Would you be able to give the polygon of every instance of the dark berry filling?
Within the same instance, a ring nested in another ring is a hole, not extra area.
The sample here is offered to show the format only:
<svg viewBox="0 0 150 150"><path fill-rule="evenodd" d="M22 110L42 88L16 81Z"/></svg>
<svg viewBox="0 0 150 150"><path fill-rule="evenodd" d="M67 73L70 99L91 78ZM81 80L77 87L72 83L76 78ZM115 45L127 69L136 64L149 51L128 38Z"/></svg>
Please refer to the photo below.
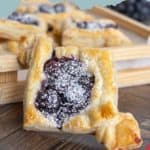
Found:
<svg viewBox="0 0 150 150"><path fill-rule="evenodd" d="M12 14L8 16L8 19L20 22L25 24L38 25L39 23L37 19L35 19L37 18L30 14L22 14L15 12L12 13Z"/></svg>
<svg viewBox="0 0 150 150"><path fill-rule="evenodd" d="M80 61L73 58L62 58L60 59L54 58L50 60L49 60L45 63L44 70L44 72L46 76L46 80L43 81L42 84L41 88L37 95L35 103L36 108L41 112L48 118L48 117L53 116L58 128L61 129L62 125L66 119L80 112L86 108L90 102L89 100L91 95L91 90L93 86L94 82L94 76L86 70L85 64Z"/></svg>
<svg viewBox="0 0 150 150"><path fill-rule="evenodd" d="M82 22L76 22L76 26L79 28L84 29L88 29L92 30L97 29L112 28L117 28L117 25L115 24L108 23L110 24L106 23L94 22L80 21Z"/></svg>
<svg viewBox="0 0 150 150"><path fill-rule="evenodd" d="M39 10L40 12L52 14L57 13L61 13L66 11L66 9L64 5L65 4L59 3L57 4L56 4L52 6L46 5L48 4L43 4L39 6Z"/></svg>
<svg viewBox="0 0 150 150"><path fill-rule="evenodd" d="M122 1L116 5L111 5L107 6L107 7L119 12L126 15L127 16L132 18L138 21L142 22L149 21L150 19L150 1L146 0L126 0Z"/></svg>

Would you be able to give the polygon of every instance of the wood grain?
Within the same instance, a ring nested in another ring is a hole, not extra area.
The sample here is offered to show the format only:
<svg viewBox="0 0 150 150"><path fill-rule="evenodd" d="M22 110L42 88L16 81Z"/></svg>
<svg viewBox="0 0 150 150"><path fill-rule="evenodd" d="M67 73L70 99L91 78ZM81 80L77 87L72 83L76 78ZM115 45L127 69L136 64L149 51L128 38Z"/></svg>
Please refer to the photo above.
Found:
<svg viewBox="0 0 150 150"><path fill-rule="evenodd" d="M63 133L57 133L53 132L49 133L39 132L34 132L24 131L22 128L22 105L20 104L12 104L4 106L0 106L0 150L14 150L18 149L25 150L31 149L29 150L87 150L105 150L105 149L102 144L98 144L94 137L91 135L75 135ZM134 114L138 121L140 125L142 135L144 142L142 146L139 150L144 150L147 145L150 144L150 105L149 101L150 97L150 85L144 85L144 86L125 88L120 89L119 92L120 97L119 98L119 105L120 111L131 112ZM145 92L145 97L143 94L144 90Z"/></svg>
<svg viewBox="0 0 150 150"><path fill-rule="evenodd" d="M112 48L114 47L104 48L100 48L102 49L106 49L111 51L113 56L114 61L120 61L136 59L150 58L150 45L148 45L144 44L146 45L141 45L126 47L120 47ZM18 62L17 59L17 57L13 54L8 52L2 51L4 52L0 52L0 72L15 71L20 70L21 68L21 67Z"/></svg>
<svg viewBox="0 0 150 150"><path fill-rule="evenodd" d="M128 47L123 47L109 48L105 48L103 49L107 49L111 51L113 56L114 61L122 61L129 60L133 60L140 59L138 60L145 58L150 58L150 45L146 45L147 44L143 45L136 45Z"/></svg>
<svg viewBox="0 0 150 150"><path fill-rule="evenodd" d="M24 87L25 83L22 81L18 82L4 84L0 84L0 104L4 104L13 103L21 101L22 97L23 99L24 93Z"/></svg>
<svg viewBox="0 0 150 150"><path fill-rule="evenodd" d="M21 69L21 67L18 62L17 59L16 55L13 54L5 51L0 51L0 72L3 72L16 71Z"/></svg>
<svg viewBox="0 0 150 150"><path fill-rule="evenodd" d="M118 84L120 88L134 86L145 84L146 84L150 83L150 67L148 68L127 70L119 71L117 75ZM25 85L25 81L19 81L15 83L14 82L10 83L0 84L0 104L4 104L20 102L20 99L22 99L24 95L23 92L24 94Z"/></svg>
<svg viewBox="0 0 150 150"><path fill-rule="evenodd" d="M140 35L141 36L145 37L146 39L150 34L150 27L147 26L127 17L126 16L114 11L103 7L97 6L96 6L92 8L91 12L95 14L97 14L110 19L114 20L116 23L125 28Z"/></svg>
<svg viewBox="0 0 150 150"><path fill-rule="evenodd" d="M15 82L17 81L17 71L11 71L9 72L0 72L0 85L2 83Z"/></svg>
<svg viewBox="0 0 150 150"><path fill-rule="evenodd" d="M146 68L130 69L119 71L117 76L118 78L117 77L118 81L118 84L120 88L123 87L135 86L139 85L146 84L150 83L150 67L148 67Z"/></svg>

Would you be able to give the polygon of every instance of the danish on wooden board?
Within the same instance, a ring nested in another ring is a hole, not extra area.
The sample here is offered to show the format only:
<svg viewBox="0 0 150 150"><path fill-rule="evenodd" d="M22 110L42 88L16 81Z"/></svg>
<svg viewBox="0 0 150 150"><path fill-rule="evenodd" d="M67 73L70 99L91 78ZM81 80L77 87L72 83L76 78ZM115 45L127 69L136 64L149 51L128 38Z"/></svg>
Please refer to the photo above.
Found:
<svg viewBox="0 0 150 150"><path fill-rule="evenodd" d="M32 58L29 71L24 103L24 127L26 130L45 131L61 131L73 133L80 133L84 134L91 133L95 133L97 140L105 145L107 149L113 150L126 149L133 149L137 148L143 143L140 134L140 130L137 122L131 114L119 112L117 105L118 98L117 85L115 78L115 73L112 62L110 52L96 48L87 48L83 49L75 47L56 47L54 50L51 43L45 37L39 36L39 38L35 49L32 54Z"/></svg>
<svg viewBox="0 0 150 150"><path fill-rule="evenodd" d="M92 20L86 20L74 21L76 20L69 21L65 23L63 32L62 37L62 45L66 46L67 45L75 45L79 47L106 47L123 46L127 46L132 44L131 40L117 28L117 24L114 22L110 20L104 19L96 20L98 19L94 19Z"/></svg>

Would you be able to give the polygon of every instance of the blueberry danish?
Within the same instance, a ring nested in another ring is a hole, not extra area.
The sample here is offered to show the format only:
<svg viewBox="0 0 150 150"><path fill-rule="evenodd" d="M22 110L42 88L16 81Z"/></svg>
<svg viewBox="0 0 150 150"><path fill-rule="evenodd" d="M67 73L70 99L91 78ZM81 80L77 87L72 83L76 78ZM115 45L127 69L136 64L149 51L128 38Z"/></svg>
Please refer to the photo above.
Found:
<svg viewBox="0 0 150 150"><path fill-rule="evenodd" d="M27 13L20 13L16 11L14 12L8 16L8 19L14 21L20 22L20 23L28 25L32 25L39 28L41 30L45 31L45 32L47 31L47 27L46 23L42 19L38 17L33 14Z"/></svg>
<svg viewBox="0 0 150 150"><path fill-rule="evenodd" d="M117 87L114 70L112 64L110 52L96 48L86 48L80 49L76 47L58 47L53 49L51 44L45 37L39 37L36 48L32 55L32 58L28 76L27 86L25 95L24 106L24 127L26 130L47 131L61 131L73 133L78 133L82 134L93 133L96 135L97 140L105 145L107 149L111 150L128 149L137 149L142 143L138 123L130 113L120 113L117 107Z"/></svg>
<svg viewBox="0 0 150 150"><path fill-rule="evenodd" d="M62 45L75 45L81 47L105 47L120 46L124 46L131 45L132 41L118 29L116 23L110 20L97 20L93 19L95 20L86 20L74 21L76 20L69 21L65 24L62 38Z"/></svg>

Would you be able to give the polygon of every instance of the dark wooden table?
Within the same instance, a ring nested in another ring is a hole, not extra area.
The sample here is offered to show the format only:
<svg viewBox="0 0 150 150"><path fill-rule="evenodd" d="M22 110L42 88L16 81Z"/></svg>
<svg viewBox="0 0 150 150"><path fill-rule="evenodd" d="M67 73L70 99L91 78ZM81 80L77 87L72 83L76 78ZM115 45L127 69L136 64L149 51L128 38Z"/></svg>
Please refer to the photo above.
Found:
<svg viewBox="0 0 150 150"><path fill-rule="evenodd" d="M96 149L104 150L104 147L96 142L92 135L77 135L53 133L44 133L24 131L22 128L22 104L10 104L12 105L0 106L0 150L45 150L49 149L50 150L73 150L98 150ZM119 105L120 111L128 112L126 111L128 111L134 114L140 124L142 135L144 142L143 146L139 150L144 150L147 145L150 144L150 85L147 85L143 86L128 88L124 88L119 91Z"/></svg>

